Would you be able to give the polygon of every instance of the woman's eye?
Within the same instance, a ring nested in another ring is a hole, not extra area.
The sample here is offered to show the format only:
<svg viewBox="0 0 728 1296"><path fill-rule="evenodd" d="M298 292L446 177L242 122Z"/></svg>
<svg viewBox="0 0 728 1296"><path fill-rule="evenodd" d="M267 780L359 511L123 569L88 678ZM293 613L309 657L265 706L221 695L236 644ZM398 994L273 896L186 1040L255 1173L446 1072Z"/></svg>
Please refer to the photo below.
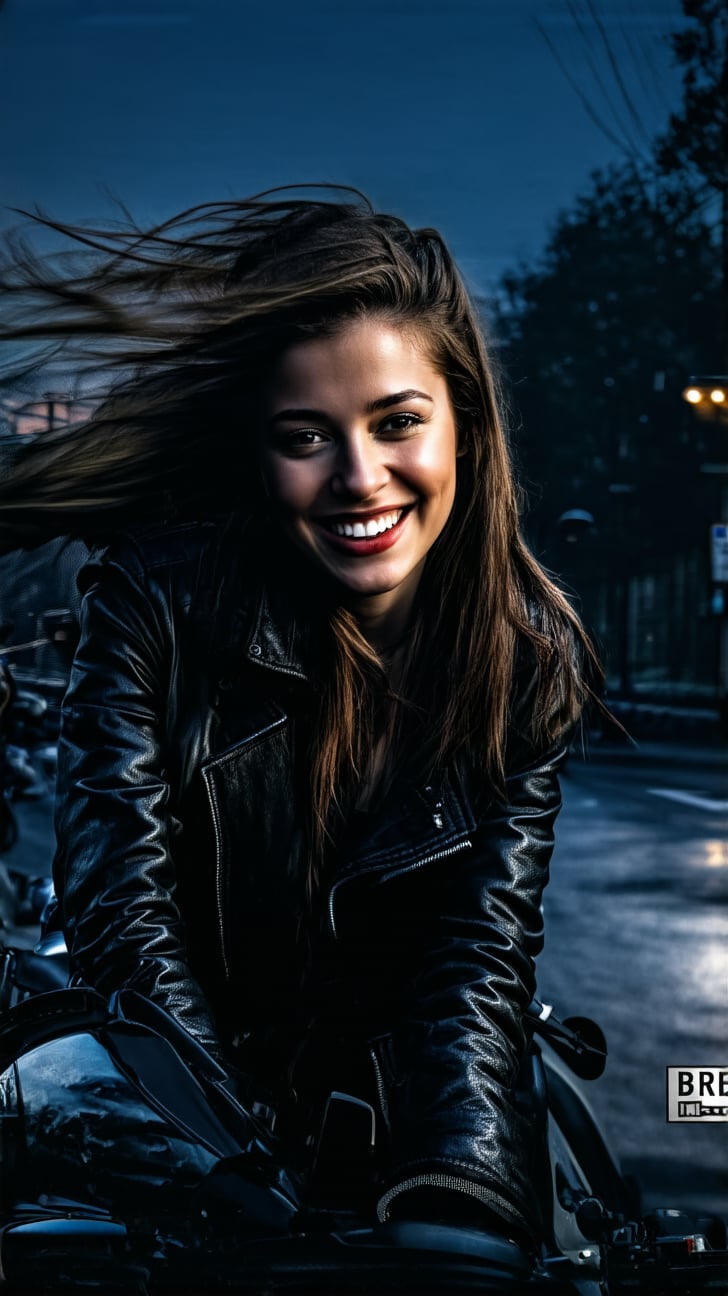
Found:
<svg viewBox="0 0 728 1296"><path fill-rule="evenodd" d="M405 433L411 430L422 422L422 418L418 415L408 412L389 416L385 422L380 426L380 432L389 433Z"/></svg>
<svg viewBox="0 0 728 1296"><path fill-rule="evenodd" d="M326 439L322 433L315 429L306 428L292 430L284 433L280 440L280 445L284 450L297 451L304 451L310 448L314 448L323 443Z"/></svg>

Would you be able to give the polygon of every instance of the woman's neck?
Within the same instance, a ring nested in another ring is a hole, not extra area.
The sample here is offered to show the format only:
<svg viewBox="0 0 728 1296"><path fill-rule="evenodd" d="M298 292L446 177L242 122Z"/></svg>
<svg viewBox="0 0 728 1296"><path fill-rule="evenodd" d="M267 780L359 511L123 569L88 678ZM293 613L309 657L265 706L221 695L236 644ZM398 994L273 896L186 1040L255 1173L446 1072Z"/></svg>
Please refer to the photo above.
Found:
<svg viewBox="0 0 728 1296"><path fill-rule="evenodd" d="M402 645L406 637L409 627L409 619L404 617L366 617L355 611L362 633L373 649L383 658L388 658L394 655Z"/></svg>
<svg viewBox="0 0 728 1296"><path fill-rule="evenodd" d="M395 590L371 596L362 596L352 599L349 605L357 620L362 633L374 650L383 657L391 657L398 649L405 639L412 623L416 591L418 582L412 581L405 586L401 585Z"/></svg>

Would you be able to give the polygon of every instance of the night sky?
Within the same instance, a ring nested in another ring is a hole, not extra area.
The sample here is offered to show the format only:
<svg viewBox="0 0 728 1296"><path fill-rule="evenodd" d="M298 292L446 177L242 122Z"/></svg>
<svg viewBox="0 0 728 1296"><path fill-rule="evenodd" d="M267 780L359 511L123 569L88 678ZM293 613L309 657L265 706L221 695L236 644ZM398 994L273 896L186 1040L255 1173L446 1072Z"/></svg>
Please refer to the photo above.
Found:
<svg viewBox="0 0 728 1296"><path fill-rule="evenodd" d="M5 207L38 205L64 220L112 217L112 193L142 222L160 219L197 202L250 194L269 186L310 180L358 185L382 208L443 231L476 292L491 290L501 272L541 248L551 221L586 183L591 168L619 158L628 113L616 82L621 76L640 121L627 126L637 144L663 126L680 90L665 33L683 24L678 0L593 0L617 59L614 73L585 0L544 0L325 0L0 0L0 200ZM557 56L618 139L611 143L594 124L557 60ZM16 220L4 210L3 224Z"/></svg>

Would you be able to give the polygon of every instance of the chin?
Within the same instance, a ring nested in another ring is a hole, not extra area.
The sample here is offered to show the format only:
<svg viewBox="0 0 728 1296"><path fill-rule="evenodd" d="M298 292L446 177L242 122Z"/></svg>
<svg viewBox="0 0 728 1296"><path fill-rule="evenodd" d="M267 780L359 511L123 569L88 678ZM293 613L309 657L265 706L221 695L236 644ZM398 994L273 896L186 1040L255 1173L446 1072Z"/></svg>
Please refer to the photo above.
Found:
<svg viewBox="0 0 728 1296"><path fill-rule="evenodd" d="M389 578L383 577L368 579L362 579L350 578L343 574L335 574L339 584L351 593L363 597L374 597L392 593L407 581L407 575Z"/></svg>

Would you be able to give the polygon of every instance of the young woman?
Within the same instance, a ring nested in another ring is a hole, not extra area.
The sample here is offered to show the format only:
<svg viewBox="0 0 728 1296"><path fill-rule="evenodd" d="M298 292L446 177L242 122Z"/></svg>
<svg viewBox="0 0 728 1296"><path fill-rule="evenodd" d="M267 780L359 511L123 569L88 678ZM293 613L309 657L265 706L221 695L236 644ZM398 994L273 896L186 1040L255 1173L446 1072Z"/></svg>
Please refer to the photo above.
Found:
<svg viewBox="0 0 728 1296"><path fill-rule="evenodd" d="M349 193L339 200L297 200L280 194L195 210L148 234L77 232L99 259L55 272L17 255L4 289L19 308L12 336L56 338L71 354L94 352L96 410L82 426L39 435L18 454L2 488L2 539L31 545L57 533L83 535L98 544L80 576L83 599L81 639L65 704L60 748L55 883L75 976L104 993L131 986L164 1008L236 1078L241 1096L274 1108L284 1147L304 1147L331 1089L370 1099L377 1113L377 1159L370 1200L377 1217L458 1218L528 1239L540 1228L534 1180L537 1134L517 1092L530 1038L524 1013L534 993L534 960L542 944L541 904L559 805L558 768L585 695L588 647L572 609L524 545L494 376L473 305L438 233L410 228Z"/></svg>

